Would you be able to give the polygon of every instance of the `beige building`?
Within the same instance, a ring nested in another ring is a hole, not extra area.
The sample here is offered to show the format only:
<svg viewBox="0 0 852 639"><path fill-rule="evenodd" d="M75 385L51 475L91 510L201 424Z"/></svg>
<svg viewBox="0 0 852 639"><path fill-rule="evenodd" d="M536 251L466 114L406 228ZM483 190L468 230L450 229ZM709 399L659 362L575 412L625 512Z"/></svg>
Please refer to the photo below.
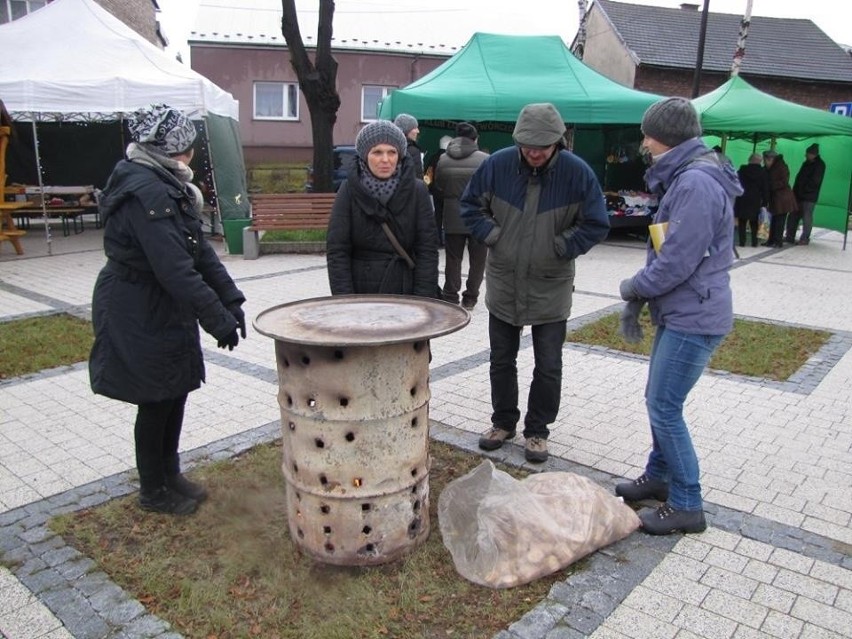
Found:
<svg viewBox="0 0 852 639"><path fill-rule="evenodd" d="M149 41L160 48L164 48L167 42L160 29L156 14L160 10L156 0L95 0L102 6ZM0 0L0 24L18 19L49 4L53 0Z"/></svg>
<svg viewBox="0 0 852 639"><path fill-rule="evenodd" d="M653 93L691 97L702 14L697 3L684 3L678 8L667 8L603 0L595 0L587 13L586 43L582 50L583 61L604 75L626 86ZM842 47L833 41L810 20L752 16L741 71L741 76L758 89L783 99L826 110L832 102L852 102L852 59ZM728 80L739 34L742 15L712 13L708 14L700 94L708 93ZM575 39L571 50L578 52L581 44Z"/></svg>

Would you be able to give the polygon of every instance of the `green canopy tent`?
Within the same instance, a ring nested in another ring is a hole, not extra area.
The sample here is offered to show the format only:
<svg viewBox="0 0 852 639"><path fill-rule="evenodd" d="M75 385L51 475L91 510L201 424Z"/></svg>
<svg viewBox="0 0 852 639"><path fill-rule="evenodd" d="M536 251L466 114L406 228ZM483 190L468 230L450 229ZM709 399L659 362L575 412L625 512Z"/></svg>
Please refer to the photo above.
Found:
<svg viewBox="0 0 852 639"><path fill-rule="evenodd" d="M639 124L646 107L658 100L660 96L627 88L605 77L578 60L559 36L518 36L476 33L458 53L424 77L390 94L380 105L379 118L392 119L400 113L408 113L420 119L423 136L420 141L427 147L437 148L437 138L451 130L454 121L466 120L479 124L481 146L492 149L511 144L510 133L520 111L526 103L553 102L567 122L574 127L574 150L591 164L602 180L604 159L621 137L629 137L638 146Z"/></svg>
<svg viewBox="0 0 852 639"><path fill-rule="evenodd" d="M692 100L701 116L702 126L706 135L733 142L725 144L725 152L736 165L746 163L748 154L771 148L784 155L791 171L791 180L795 178L806 147L815 142L820 143L820 154L827 166L819 201L814 214L814 225L846 234L852 187L852 118L795 104L767 94L753 87L741 77L735 76L714 91Z"/></svg>
<svg viewBox="0 0 852 639"><path fill-rule="evenodd" d="M514 122L523 106L529 103L552 102L567 121L576 124L611 124L639 123L646 108L660 97L628 88L603 76L578 60L558 36L516 36L476 33L458 53L427 75L388 96L381 104L379 117L391 119L400 113L409 113L421 119L437 119Z"/></svg>

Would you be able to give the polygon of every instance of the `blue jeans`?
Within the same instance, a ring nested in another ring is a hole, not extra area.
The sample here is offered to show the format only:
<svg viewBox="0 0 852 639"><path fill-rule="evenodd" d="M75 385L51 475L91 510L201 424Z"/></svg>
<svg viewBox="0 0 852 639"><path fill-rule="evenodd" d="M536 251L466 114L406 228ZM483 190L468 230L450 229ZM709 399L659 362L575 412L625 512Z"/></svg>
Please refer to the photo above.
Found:
<svg viewBox="0 0 852 639"><path fill-rule="evenodd" d="M670 482L668 503L675 509L693 511L702 509L702 502L698 461L683 414L684 401L709 361L714 351L725 336L699 335L683 333L658 325L651 353L648 379L645 393L646 405L650 422L653 444L645 470L646 476Z"/></svg>
<svg viewBox="0 0 852 639"><path fill-rule="evenodd" d="M525 438L537 437L546 439L550 433L547 425L555 421L561 400L562 352L565 340L567 320L531 326L535 364L529 393L523 433ZM520 344L521 327L508 324L489 313L490 363L490 372L492 407L492 422L495 427L514 432L520 417L518 402L517 356Z"/></svg>

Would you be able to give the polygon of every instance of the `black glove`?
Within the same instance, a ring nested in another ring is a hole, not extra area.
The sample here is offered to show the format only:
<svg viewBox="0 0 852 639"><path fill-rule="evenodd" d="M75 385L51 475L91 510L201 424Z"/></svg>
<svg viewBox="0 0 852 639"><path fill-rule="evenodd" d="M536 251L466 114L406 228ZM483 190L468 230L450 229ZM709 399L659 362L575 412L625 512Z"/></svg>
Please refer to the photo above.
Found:
<svg viewBox="0 0 852 639"><path fill-rule="evenodd" d="M240 304L233 304L228 307L228 309L236 319L241 336L244 340L247 336L245 318L245 314L241 308Z"/></svg>
<svg viewBox="0 0 852 639"><path fill-rule="evenodd" d="M635 300L627 303L621 313L619 331L626 341L630 343L638 343L643 339L644 335L643 331L638 319L646 300Z"/></svg>
<svg viewBox="0 0 852 639"><path fill-rule="evenodd" d="M633 283L633 278L628 278L621 281L619 289L621 298L626 301L635 301L641 299L635 290Z"/></svg>
<svg viewBox="0 0 852 639"><path fill-rule="evenodd" d="M231 333L224 337L225 338L218 339L217 343L218 347L223 349L226 348L231 351L238 345L239 341L239 336L236 328L234 328Z"/></svg>

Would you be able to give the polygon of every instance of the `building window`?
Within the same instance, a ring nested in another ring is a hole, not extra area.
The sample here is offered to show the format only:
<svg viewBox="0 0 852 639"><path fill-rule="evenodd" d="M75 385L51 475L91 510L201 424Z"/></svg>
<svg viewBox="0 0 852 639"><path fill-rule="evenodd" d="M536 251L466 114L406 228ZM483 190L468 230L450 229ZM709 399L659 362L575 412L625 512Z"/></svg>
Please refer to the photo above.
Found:
<svg viewBox="0 0 852 639"><path fill-rule="evenodd" d="M5 23L25 16L30 13L47 5L47 0L0 0L0 23Z"/></svg>
<svg viewBox="0 0 852 639"><path fill-rule="evenodd" d="M366 122L378 119L378 110L380 102L394 91L396 87L370 86L366 85L362 87L362 98L361 119Z"/></svg>
<svg viewBox="0 0 852 639"><path fill-rule="evenodd" d="M254 87L254 118L264 120L298 120L299 98L298 84L294 83L274 82L255 82Z"/></svg>
<svg viewBox="0 0 852 639"><path fill-rule="evenodd" d="M20 18L25 16L30 13L47 5L47 0L0 0L0 22L6 22Z"/></svg>

